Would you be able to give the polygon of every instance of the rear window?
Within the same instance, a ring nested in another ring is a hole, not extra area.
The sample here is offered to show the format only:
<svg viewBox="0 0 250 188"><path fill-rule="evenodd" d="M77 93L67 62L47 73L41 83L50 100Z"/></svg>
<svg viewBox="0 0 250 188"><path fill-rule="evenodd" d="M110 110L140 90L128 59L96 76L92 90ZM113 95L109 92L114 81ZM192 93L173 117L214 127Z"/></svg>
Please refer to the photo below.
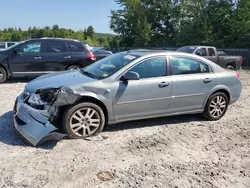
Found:
<svg viewBox="0 0 250 188"><path fill-rule="evenodd" d="M176 50L178 52L191 53L193 53L195 51L196 47L192 46L187 46L189 47L182 47Z"/></svg>
<svg viewBox="0 0 250 188"><path fill-rule="evenodd" d="M68 47L71 52L81 52L85 51L85 48L82 43L78 42L68 41L70 42L66 42L68 43Z"/></svg>
<svg viewBox="0 0 250 188"><path fill-rule="evenodd" d="M0 43L0 49L5 49L5 43Z"/></svg>

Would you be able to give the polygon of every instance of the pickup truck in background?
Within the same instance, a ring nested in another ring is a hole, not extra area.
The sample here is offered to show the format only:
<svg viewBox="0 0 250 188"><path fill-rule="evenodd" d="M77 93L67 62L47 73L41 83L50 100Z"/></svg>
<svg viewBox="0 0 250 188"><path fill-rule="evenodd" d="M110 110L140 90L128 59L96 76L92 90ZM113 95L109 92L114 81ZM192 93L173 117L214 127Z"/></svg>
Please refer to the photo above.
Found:
<svg viewBox="0 0 250 188"><path fill-rule="evenodd" d="M13 45L20 43L18 42L0 42L0 51L2 51L12 46Z"/></svg>
<svg viewBox="0 0 250 188"><path fill-rule="evenodd" d="M222 52L218 52L216 48L215 47L207 46L185 46L178 49L177 50L178 52L182 52L194 54L198 55L210 60L224 68L230 69L233 70L238 70L240 69L242 65L243 59L241 56L229 56Z"/></svg>

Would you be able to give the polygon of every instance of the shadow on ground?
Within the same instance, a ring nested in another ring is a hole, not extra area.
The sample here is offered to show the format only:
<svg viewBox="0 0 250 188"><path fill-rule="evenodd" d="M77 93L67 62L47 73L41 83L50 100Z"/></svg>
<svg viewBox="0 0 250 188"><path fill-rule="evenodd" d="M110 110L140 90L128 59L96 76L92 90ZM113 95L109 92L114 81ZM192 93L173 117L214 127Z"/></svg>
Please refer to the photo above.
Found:
<svg viewBox="0 0 250 188"><path fill-rule="evenodd" d="M143 120L134 121L116 124L107 126L104 131L108 132L112 132L125 130L130 129L136 129L145 127L162 126L168 126L168 124L175 124L193 122L197 122L197 121L201 122L201 126L204 119L199 115L184 115L180 116L176 116L159 118L155 118Z"/></svg>
<svg viewBox="0 0 250 188"><path fill-rule="evenodd" d="M104 131L106 132L110 132L121 131L131 129L136 129L145 127L162 126L168 126L168 124L176 124L188 122L193 122L197 121L201 122L201 126L202 125L202 121L205 121L198 115L185 115L183 116L176 116L172 117L158 118L143 120L134 121L123 123L111 125L107 126ZM15 131L13 123L13 119L14 113L13 111L9 111L0 117L0 142L9 145L14 146L33 147L19 136L17 132ZM56 145L59 142L54 140L49 140L39 145L38 148L45 149L53 149Z"/></svg>
<svg viewBox="0 0 250 188"><path fill-rule="evenodd" d="M12 111L10 111L0 116L0 142L11 146L31 147L33 147L19 136L17 132L15 131L14 126L13 120L14 112ZM48 142L42 143L42 144L38 146L38 148L45 149L53 149L56 145L58 141L50 141Z"/></svg>

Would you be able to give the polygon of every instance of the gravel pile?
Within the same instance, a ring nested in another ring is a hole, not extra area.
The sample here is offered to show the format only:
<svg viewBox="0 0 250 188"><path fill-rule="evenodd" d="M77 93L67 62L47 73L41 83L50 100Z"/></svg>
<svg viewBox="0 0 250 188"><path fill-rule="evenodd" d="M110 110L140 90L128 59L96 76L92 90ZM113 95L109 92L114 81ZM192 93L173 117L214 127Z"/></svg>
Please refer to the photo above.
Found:
<svg viewBox="0 0 250 188"><path fill-rule="evenodd" d="M243 90L241 100L229 107L228 112L224 118L217 122L207 122L198 115L172 117L124 123L107 127L101 135L104 139L76 140L69 140L65 139L58 142L47 142L37 148L28 146L15 133L13 127L13 114L12 110L16 96L23 90L25 83L19 83L13 82L0 85L0 187L12 187L16 188L29 187L38 188L42 187L55 188L70 187L99 188L108 187L115 188L140 187L144 188L159 187L203 187L210 188L236 187L245 188L250 187L250 72L241 71L241 78L243 85Z"/></svg>

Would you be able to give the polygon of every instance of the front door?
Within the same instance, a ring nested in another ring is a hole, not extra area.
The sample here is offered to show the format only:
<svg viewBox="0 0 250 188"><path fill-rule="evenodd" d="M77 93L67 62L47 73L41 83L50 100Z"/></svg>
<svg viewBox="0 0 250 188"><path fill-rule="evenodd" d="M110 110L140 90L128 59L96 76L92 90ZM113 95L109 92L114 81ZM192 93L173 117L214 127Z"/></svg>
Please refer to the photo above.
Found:
<svg viewBox="0 0 250 188"><path fill-rule="evenodd" d="M135 119L143 117L153 116L163 114L167 112L171 95L171 86L172 82L170 77L167 74L167 64L166 57L156 57L149 59L145 60L136 65L128 71L132 71L139 74L140 78L139 80L131 80L126 82L122 81L117 82L118 86L117 92L114 96L114 113L116 120Z"/></svg>
<svg viewBox="0 0 250 188"><path fill-rule="evenodd" d="M208 95L208 93L216 84L216 75L212 71L211 67L207 64L191 58L185 57L179 57L171 57L172 75L172 98L170 104L170 108L172 113L179 112L191 111L195 110L199 110L203 108L203 105Z"/></svg>
<svg viewBox="0 0 250 188"><path fill-rule="evenodd" d="M16 47L19 53L15 53L15 51L12 51L9 61L9 63L10 69L14 76L15 75L32 75L30 74L38 75L43 74L44 69L43 64L43 42L41 41L37 41L34 40L23 43Z"/></svg>

